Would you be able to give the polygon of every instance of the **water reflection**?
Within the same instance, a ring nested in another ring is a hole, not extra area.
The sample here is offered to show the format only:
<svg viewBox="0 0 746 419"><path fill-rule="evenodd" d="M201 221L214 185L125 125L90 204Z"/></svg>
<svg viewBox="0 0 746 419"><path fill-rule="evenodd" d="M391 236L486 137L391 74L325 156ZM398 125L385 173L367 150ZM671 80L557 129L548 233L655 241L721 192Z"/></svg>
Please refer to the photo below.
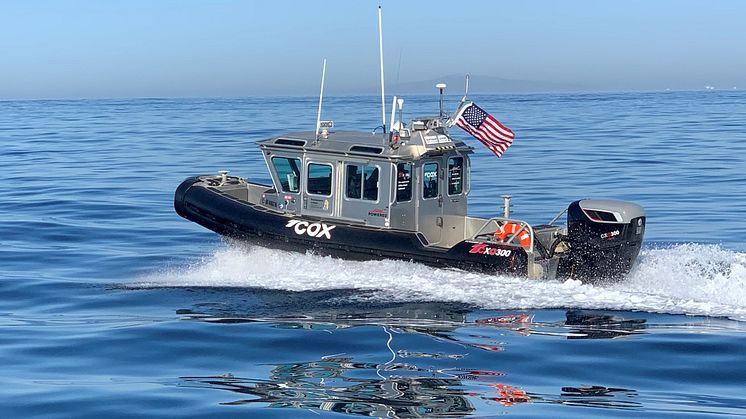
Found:
<svg viewBox="0 0 746 419"><path fill-rule="evenodd" d="M566 317L565 326L572 326L575 333L567 337L570 339L603 339L623 337L636 334L642 333L647 326L645 319L629 319L621 316L598 311L584 310L571 310L566 312Z"/></svg>
<svg viewBox="0 0 746 419"><path fill-rule="evenodd" d="M544 403L601 408L632 409L640 406L635 390L600 386L562 387L560 395L530 393L519 387L497 382L504 374L488 371L426 370L409 364L380 364L356 362L350 357L331 356L315 361L274 365L267 380L236 377L230 374L206 377L182 377L181 386L199 387L223 390L236 394L238 398L221 404L228 405L265 404L269 408L309 409L364 416L399 418L448 417L469 416L477 410L474 403L496 402L500 407L510 407L518 404ZM478 385L466 382L485 379L489 380ZM381 372L394 375L384 377Z"/></svg>
<svg viewBox="0 0 746 419"><path fill-rule="evenodd" d="M262 323L284 331L346 333L347 328L381 326L390 339L385 345L392 354L391 360L383 364L356 361L354 357L343 354L326 356L313 361L272 365L265 378L230 376L182 377L182 385L224 390L236 395L235 399L223 403L231 405L262 405L273 408L308 409L366 416L403 418L468 416L475 413L535 403L625 409L639 407L635 390L592 385L577 387L562 387L548 393L533 392L516 385L519 377L502 371L483 369L485 360L474 366L474 352L484 352L491 365L500 365L501 352L510 352L510 341L534 336L553 336L563 339L606 339L623 337L645 332L646 319L627 318L618 313L586 310L570 310L554 314L565 317L555 321L538 321L532 311L497 312L474 311L465 306L433 303L405 303L381 306L305 308L301 313L288 310L278 316L266 312L264 316L239 315L224 305L205 305L195 309L178 311L185 319L217 323ZM453 344L454 351L426 351L406 344L407 337L425 335L442 343ZM405 343L396 350L390 345L392 340Z"/></svg>
<svg viewBox="0 0 746 419"><path fill-rule="evenodd" d="M462 380L423 370L409 364L376 364L355 362L349 357L326 357L317 361L274 365L267 380L260 380L228 376L206 377L182 377L183 385L206 386L248 396L226 403L236 405L255 403L265 403L272 408L287 408L310 409L365 416L407 418L465 416L476 410L467 398L468 394L462 387ZM384 371L388 374L398 374L387 378L380 374ZM411 378L405 374L415 374Z"/></svg>
<svg viewBox="0 0 746 419"><path fill-rule="evenodd" d="M599 386L585 386L580 388L572 387L563 387L561 395L555 402L567 405L593 407L612 408L618 409L633 408L639 407L641 403L632 399L637 398L637 393L635 390L620 388L614 388Z"/></svg>
<svg viewBox="0 0 746 419"><path fill-rule="evenodd" d="M429 335L440 340L452 341L486 351L500 352L505 349L499 345L489 344L481 341L471 342L460 341L453 333L463 327L481 328L487 331L509 331L522 336L539 335L564 337L568 339L607 339L624 337L644 333L647 326L646 319L624 317L619 313L596 310L565 310L565 320L560 322L536 321L532 311L502 313L492 316L472 311L466 306L455 304L417 303L403 303L378 307L370 306L363 309L356 307L341 307L305 310L301 313L286 312L281 315L253 316L249 314L239 314L221 307L217 310L210 306L203 306L193 309L181 309L176 312L189 319L215 323L234 323L257 322L270 323L274 328L316 331L329 331L359 326L379 325L407 333L420 333ZM485 336L471 334L476 338L490 338Z"/></svg>

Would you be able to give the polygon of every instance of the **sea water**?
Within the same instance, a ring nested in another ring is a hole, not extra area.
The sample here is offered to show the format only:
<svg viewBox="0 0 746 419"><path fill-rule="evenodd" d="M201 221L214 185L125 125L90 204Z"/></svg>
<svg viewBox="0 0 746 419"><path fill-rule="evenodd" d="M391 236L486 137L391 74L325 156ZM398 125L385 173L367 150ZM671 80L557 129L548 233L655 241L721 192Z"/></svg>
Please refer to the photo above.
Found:
<svg viewBox="0 0 746 419"><path fill-rule="evenodd" d="M14 101L0 102L0 166L4 177L0 191L0 360L4 384L0 389L1 417L343 417L347 416L408 417L476 416L555 417L746 416L746 93L739 91L474 95L473 100L517 133L515 143L500 160L456 128L452 133L474 146L470 213L480 217L500 214L501 194L513 195L513 216L535 223L545 223L574 200L589 197L631 200L647 208L648 222L642 254L628 278L618 283L584 284L578 281L539 281L434 268L401 261L356 262L269 249L223 239L173 213L173 190L186 176L227 171L267 183L266 168L254 142L283 132L314 129L317 99L292 97ZM371 131L380 123L376 97L325 98L323 119L334 119L336 128ZM437 113L437 97L405 97L404 119ZM453 109L459 99L447 96L446 107Z"/></svg>

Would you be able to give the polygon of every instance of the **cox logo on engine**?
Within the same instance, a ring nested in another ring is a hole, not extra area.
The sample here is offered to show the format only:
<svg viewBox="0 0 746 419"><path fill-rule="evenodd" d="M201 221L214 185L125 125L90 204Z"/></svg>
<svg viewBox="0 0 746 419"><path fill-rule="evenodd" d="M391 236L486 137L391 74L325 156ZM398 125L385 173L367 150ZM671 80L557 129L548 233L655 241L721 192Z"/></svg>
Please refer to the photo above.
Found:
<svg viewBox="0 0 746 419"><path fill-rule="evenodd" d="M299 235L306 235L317 238L325 237L327 239L331 239L331 235L330 233L336 226L318 222L312 223L305 221L294 219L288 221L285 227L292 228L295 233Z"/></svg>

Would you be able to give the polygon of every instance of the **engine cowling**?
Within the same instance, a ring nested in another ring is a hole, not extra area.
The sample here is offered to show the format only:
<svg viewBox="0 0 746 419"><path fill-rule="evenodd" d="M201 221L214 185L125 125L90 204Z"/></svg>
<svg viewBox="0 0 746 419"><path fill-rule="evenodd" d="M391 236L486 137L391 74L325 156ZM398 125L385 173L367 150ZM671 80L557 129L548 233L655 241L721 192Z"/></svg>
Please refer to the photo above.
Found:
<svg viewBox="0 0 746 419"><path fill-rule="evenodd" d="M628 273L638 256L644 235L646 219L644 209L637 204L613 200L595 200L590 199L575 201L569 205L567 214L568 234L567 240L571 246L567 263L563 264L563 272L566 276L577 277L584 279L616 279Z"/></svg>

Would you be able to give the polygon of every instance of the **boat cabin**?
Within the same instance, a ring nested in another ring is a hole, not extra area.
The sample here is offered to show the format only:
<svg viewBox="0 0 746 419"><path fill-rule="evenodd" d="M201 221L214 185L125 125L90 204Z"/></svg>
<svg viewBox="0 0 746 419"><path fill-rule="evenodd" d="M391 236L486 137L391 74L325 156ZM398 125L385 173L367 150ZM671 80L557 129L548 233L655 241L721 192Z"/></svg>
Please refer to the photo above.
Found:
<svg viewBox="0 0 746 419"><path fill-rule="evenodd" d="M420 118L411 122L409 129L402 129L391 134L323 130L317 139L314 132L291 133L259 142L275 188L262 194L261 204L282 212L389 229L396 229L421 232L429 245L448 247L464 239L464 218L467 212L471 147L449 136L438 118Z"/></svg>

